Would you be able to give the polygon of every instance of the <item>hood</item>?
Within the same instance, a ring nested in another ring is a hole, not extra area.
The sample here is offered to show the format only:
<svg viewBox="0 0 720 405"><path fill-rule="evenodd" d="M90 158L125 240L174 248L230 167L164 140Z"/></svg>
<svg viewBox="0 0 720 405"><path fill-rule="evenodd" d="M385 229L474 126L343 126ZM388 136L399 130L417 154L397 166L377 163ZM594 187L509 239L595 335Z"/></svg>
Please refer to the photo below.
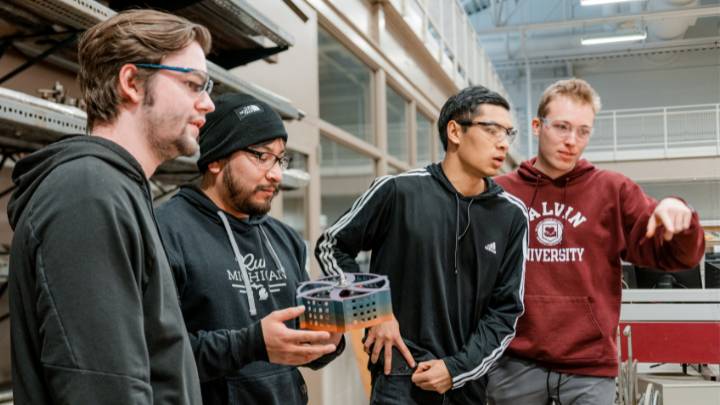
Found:
<svg viewBox="0 0 720 405"><path fill-rule="evenodd" d="M527 183L533 186L533 193L529 203L527 205L528 208L532 208L540 188L547 184L551 184L562 189L561 203L565 205L567 194L567 189L577 180L583 177L587 174L595 170L595 166L583 158L579 160L571 171L555 179L552 179L533 166L537 162L537 157L534 158L523 162L518 170L518 174L521 179Z"/></svg>
<svg viewBox="0 0 720 405"><path fill-rule="evenodd" d="M76 135L51 144L33 153L17 162L12 173L12 180L16 188L8 204L8 217L11 227L14 229L27 204L44 179L58 166L76 159L92 156L107 162L138 182L150 196L147 180L140 164L130 153L119 145L109 140L95 136Z"/></svg>
<svg viewBox="0 0 720 405"><path fill-rule="evenodd" d="M585 159L580 159L571 171L555 179L552 179L534 167L537 157L531 159L523 162L518 170L520 178L529 183L540 185L551 183L560 186L566 186L585 174L594 170L595 166Z"/></svg>
<svg viewBox="0 0 720 405"><path fill-rule="evenodd" d="M215 223L222 225L222 221L218 215L218 211L222 211L204 192L194 185L187 185L181 187L175 198L182 198L195 207L201 213L206 216ZM252 216L247 219L239 219L230 213L227 213L228 222L234 231L240 233L250 232L255 227L264 223L268 219L268 215Z"/></svg>
<svg viewBox="0 0 720 405"><path fill-rule="evenodd" d="M466 200L476 200L495 197L504 190L490 177L486 177L485 180L486 189L480 194L473 196L464 196L455 189L455 188L445 175L440 163L434 163L427 166L427 170L431 173L432 177L442 184L443 187L452 194L456 195L459 199Z"/></svg>

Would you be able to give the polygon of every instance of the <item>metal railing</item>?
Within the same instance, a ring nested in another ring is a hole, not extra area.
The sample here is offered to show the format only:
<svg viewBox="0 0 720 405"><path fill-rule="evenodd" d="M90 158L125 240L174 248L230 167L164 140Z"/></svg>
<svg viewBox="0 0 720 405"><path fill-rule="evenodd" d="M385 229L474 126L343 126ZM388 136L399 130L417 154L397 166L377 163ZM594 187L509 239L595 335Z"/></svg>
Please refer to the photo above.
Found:
<svg viewBox="0 0 720 405"><path fill-rule="evenodd" d="M498 75L480 43L479 38L461 4L456 0L388 0L390 4L402 15L409 26L422 41L428 50L447 73L461 88L471 84L481 84L501 94L509 100L508 95Z"/></svg>
<svg viewBox="0 0 720 405"><path fill-rule="evenodd" d="M594 161L608 161L638 159L652 159L677 157L720 156L720 104L705 104L701 105L675 106L604 111L596 116L593 135L584 155Z"/></svg>

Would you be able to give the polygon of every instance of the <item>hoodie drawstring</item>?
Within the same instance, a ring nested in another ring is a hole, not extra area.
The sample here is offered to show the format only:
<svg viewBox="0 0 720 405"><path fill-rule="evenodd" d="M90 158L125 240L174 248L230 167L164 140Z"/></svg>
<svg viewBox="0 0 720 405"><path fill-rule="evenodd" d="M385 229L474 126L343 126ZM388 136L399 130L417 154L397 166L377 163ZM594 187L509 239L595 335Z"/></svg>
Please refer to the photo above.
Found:
<svg viewBox="0 0 720 405"><path fill-rule="evenodd" d="M550 378L552 371L548 369L546 377L546 391L548 398L547 405L562 405L560 398L560 387L561 383L562 375L561 373L557 373L558 377L557 380L557 384L555 388L556 393L554 398L551 392Z"/></svg>
<svg viewBox="0 0 720 405"><path fill-rule="evenodd" d="M256 316L257 314L253 290L249 278L242 255L240 253L229 223L224 213L220 209L217 213L223 223L234 254L240 268L242 277L246 292L246 296L248 301L250 316Z"/></svg>
<svg viewBox="0 0 720 405"><path fill-rule="evenodd" d="M563 190L561 203L565 208L566 206L566 201L567 191L568 185L570 181L570 177L566 177L563 186ZM565 246L565 239L564 236L561 240L559 248L564 248Z"/></svg>
<svg viewBox="0 0 720 405"><path fill-rule="evenodd" d="M529 204L527 205L528 209L532 207L535 200L537 196L539 190L540 180L540 176L538 175L539 176L535 176L535 183L533 191L533 194Z"/></svg>
<svg viewBox="0 0 720 405"><path fill-rule="evenodd" d="M467 213L467 224L465 228L462 233L459 232L460 220L460 200L457 194L455 194L456 204L456 235L455 239L454 262L454 271L456 275L458 272L458 258L459 242L469 229L471 219L470 214L470 210L471 206L475 200L472 198L468 204Z"/></svg>
<svg viewBox="0 0 720 405"><path fill-rule="evenodd" d="M462 238L467 232L469 230L471 218L470 220L470 210L471 206L475 200L473 199L469 202L467 210L467 223L466 227L463 232L459 235L458 240L462 239Z"/></svg>
<svg viewBox="0 0 720 405"><path fill-rule="evenodd" d="M259 228L264 239L267 247L270 252L272 257L275 264L278 269L284 272L284 268L282 265L276 252L272 246L268 237L262 225L259 225Z"/></svg>

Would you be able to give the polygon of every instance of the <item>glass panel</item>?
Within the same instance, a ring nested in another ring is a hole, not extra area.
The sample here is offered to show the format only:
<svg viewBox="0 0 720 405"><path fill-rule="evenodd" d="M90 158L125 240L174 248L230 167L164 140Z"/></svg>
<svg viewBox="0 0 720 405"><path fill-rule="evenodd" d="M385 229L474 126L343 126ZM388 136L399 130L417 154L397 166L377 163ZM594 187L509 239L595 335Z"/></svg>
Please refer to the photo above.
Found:
<svg viewBox="0 0 720 405"><path fill-rule="evenodd" d="M416 166L423 167L432 162L431 152L432 138L434 135L432 121L424 115L419 112L416 115L416 122L417 138L416 142L417 148L417 161Z"/></svg>
<svg viewBox="0 0 720 405"><path fill-rule="evenodd" d="M388 153L404 161L408 161L409 157L408 148L407 112L408 104L406 100L390 87L387 87L387 107Z"/></svg>
<svg viewBox="0 0 720 405"><path fill-rule="evenodd" d="M407 8L405 18L405 20L408 24L413 30L419 38L422 38L423 21L424 17L424 13L420 5L417 0L407 1Z"/></svg>
<svg viewBox="0 0 720 405"><path fill-rule="evenodd" d="M343 214L347 212L358 197L368 189L375 177L375 161L371 158L335 142L321 135L321 165L320 169L321 179L321 213L320 224L323 231L328 227L333 225ZM370 252L359 252L356 260L361 271L369 272Z"/></svg>
<svg viewBox="0 0 720 405"><path fill-rule="evenodd" d="M283 221L301 234L303 238L307 240L308 236L306 224L307 224L307 197L308 187L304 187L293 190L282 190L281 195L283 206ZM307 173L307 155L301 153L296 151L288 150L287 154L292 158L288 169L293 169L300 170Z"/></svg>
<svg viewBox="0 0 720 405"><path fill-rule="evenodd" d="M322 211L321 226L324 228L331 225L346 211L350 208L352 204L369 186L375 176L373 159L321 136L321 169Z"/></svg>
<svg viewBox="0 0 720 405"><path fill-rule="evenodd" d="M318 28L318 46L320 115L322 119L335 125L363 140L373 143L371 106L372 94L372 71L325 30Z"/></svg>

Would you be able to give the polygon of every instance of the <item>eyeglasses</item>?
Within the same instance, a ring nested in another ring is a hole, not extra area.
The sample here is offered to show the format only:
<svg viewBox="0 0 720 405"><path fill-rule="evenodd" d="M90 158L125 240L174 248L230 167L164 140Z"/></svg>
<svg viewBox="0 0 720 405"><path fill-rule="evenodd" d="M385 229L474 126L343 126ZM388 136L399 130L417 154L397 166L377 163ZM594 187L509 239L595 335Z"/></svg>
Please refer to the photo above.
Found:
<svg viewBox="0 0 720 405"><path fill-rule="evenodd" d="M495 122L489 121L474 121L455 121L462 126L480 126L484 128L486 133L492 136L496 142L502 142L507 140L508 144L512 144L517 136L518 130L514 128L508 128Z"/></svg>
<svg viewBox="0 0 720 405"><path fill-rule="evenodd" d="M565 121L555 120L551 120L544 118L540 118L544 125L548 127L552 132L564 139L568 139L573 132L575 132L577 138L584 141L590 138L593 132L593 128L585 125L574 127L569 123Z"/></svg>
<svg viewBox="0 0 720 405"><path fill-rule="evenodd" d="M189 75L195 77L195 80L185 80L184 83L193 93L200 94L205 92L209 95L211 94L213 87L213 81L209 77L208 73L203 71L191 68L165 65L161 64L141 63L135 63L134 65L139 68L161 70L166 70L184 73Z"/></svg>
<svg viewBox="0 0 720 405"><path fill-rule="evenodd" d="M242 150L249 153L254 157L257 164L261 169L265 170L269 170L273 168L276 163L283 170L287 169L291 160L288 156L278 156L272 153L268 152L259 151L249 148L248 147Z"/></svg>

